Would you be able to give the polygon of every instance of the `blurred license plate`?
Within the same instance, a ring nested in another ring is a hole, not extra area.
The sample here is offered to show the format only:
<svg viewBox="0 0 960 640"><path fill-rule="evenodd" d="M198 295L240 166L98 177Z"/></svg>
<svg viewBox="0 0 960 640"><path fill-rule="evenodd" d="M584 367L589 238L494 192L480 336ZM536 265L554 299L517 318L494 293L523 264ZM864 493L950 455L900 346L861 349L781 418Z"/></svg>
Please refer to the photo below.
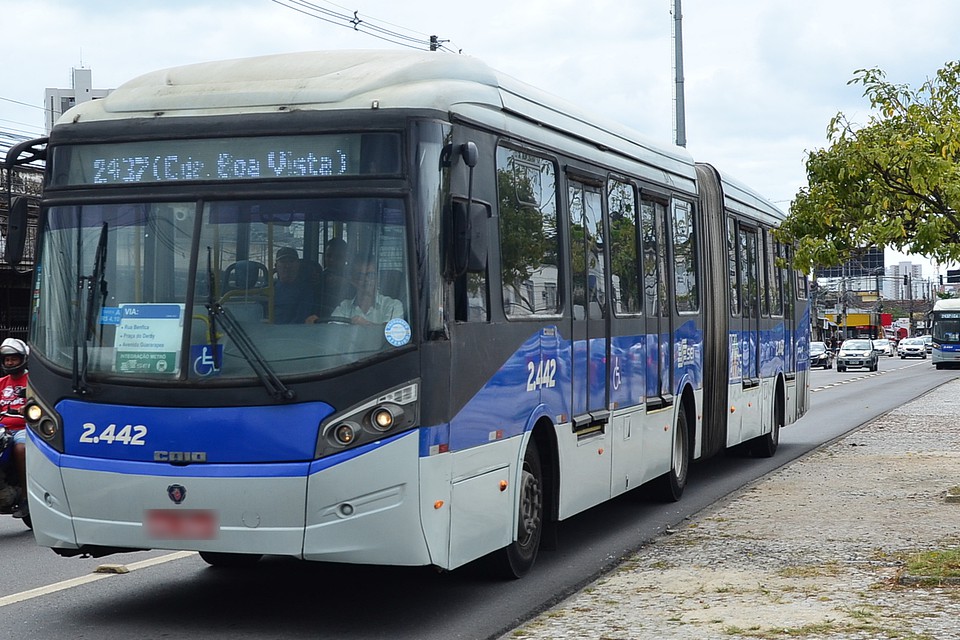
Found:
<svg viewBox="0 0 960 640"><path fill-rule="evenodd" d="M215 512L209 510L187 509L155 509L145 511L145 526L149 536L158 539L215 539L218 529L218 519Z"/></svg>

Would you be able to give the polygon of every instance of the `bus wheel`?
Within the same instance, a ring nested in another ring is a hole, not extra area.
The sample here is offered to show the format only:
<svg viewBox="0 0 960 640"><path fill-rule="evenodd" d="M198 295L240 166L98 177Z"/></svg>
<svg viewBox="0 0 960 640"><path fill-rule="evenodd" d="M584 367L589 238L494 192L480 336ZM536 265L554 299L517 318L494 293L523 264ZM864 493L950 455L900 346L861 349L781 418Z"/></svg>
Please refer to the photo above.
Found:
<svg viewBox="0 0 960 640"><path fill-rule="evenodd" d="M654 480L654 495L663 502L674 502L679 501L687 484L690 461L690 443L686 412L682 407L679 411L673 437L671 470Z"/></svg>
<svg viewBox="0 0 960 640"><path fill-rule="evenodd" d="M749 453L754 456L768 458L774 456L778 447L780 431L784 424L784 402L782 394L778 392L775 402L774 409L773 421L770 433L762 435L749 442Z"/></svg>
<svg viewBox="0 0 960 640"><path fill-rule="evenodd" d="M237 568L249 567L254 565L261 559L262 555L258 554L249 554L210 552L201 551L199 554L202 559L210 565L214 567Z"/></svg>
<svg viewBox="0 0 960 640"><path fill-rule="evenodd" d="M539 453L532 437L524 454L520 488L517 539L506 547L494 553L492 557L494 570L497 575L509 579L521 578L531 569L534 564L539 548L544 526L544 505L542 469Z"/></svg>

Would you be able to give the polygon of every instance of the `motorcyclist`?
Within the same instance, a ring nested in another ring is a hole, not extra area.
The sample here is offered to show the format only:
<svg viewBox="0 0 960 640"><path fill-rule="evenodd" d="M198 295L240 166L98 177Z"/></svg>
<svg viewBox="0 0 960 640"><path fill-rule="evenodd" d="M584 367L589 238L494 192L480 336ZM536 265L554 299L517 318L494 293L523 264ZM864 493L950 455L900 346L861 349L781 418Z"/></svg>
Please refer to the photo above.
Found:
<svg viewBox="0 0 960 640"><path fill-rule="evenodd" d="M13 515L18 518L26 517L29 513L26 491L25 439L26 435L23 411L26 402L27 372L27 362L30 348L21 340L14 338L6 338L0 345L0 366L4 375L0 380L0 421L13 435L14 440L12 462L17 477L19 481L20 492Z"/></svg>

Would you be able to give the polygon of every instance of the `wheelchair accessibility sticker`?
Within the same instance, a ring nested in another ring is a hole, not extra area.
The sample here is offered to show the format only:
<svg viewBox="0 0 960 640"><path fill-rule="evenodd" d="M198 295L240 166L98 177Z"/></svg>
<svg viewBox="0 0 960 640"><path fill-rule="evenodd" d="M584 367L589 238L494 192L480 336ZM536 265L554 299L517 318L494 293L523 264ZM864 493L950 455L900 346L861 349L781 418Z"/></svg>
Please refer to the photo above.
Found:
<svg viewBox="0 0 960 640"><path fill-rule="evenodd" d="M203 377L220 374L220 369L216 363L222 364L223 350L223 344L216 344L216 358L214 358L214 351L212 345L191 345L190 357L194 374Z"/></svg>

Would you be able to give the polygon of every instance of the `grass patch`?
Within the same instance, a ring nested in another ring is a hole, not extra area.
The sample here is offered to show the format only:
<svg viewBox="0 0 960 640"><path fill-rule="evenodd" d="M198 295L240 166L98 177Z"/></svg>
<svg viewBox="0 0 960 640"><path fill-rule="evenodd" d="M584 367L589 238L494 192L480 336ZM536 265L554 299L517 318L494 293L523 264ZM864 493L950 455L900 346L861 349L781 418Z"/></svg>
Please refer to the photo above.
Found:
<svg viewBox="0 0 960 640"><path fill-rule="evenodd" d="M902 560L904 564L903 573L922 579L924 584L934 584L946 580L951 581L960 580L960 548L935 550L919 552L903 555Z"/></svg>
<svg viewBox="0 0 960 640"><path fill-rule="evenodd" d="M841 568L835 561L820 565L805 565L784 567L777 572L781 577L790 578L814 578L828 576L835 576L841 574Z"/></svg>
<svg viewBox="0 0 960 640"><path fill-rule="evenodd" d="M882 627L874 624L853 624L836 621L827 621L795 627L790 627L767 629L753 627L746 629L734 626L724 627L724 633L728 635L771 640L794 638L820 638L839 633L848 634L852 633L869 634L869 638L893 640L935 640L932 636Z"/></svg>

